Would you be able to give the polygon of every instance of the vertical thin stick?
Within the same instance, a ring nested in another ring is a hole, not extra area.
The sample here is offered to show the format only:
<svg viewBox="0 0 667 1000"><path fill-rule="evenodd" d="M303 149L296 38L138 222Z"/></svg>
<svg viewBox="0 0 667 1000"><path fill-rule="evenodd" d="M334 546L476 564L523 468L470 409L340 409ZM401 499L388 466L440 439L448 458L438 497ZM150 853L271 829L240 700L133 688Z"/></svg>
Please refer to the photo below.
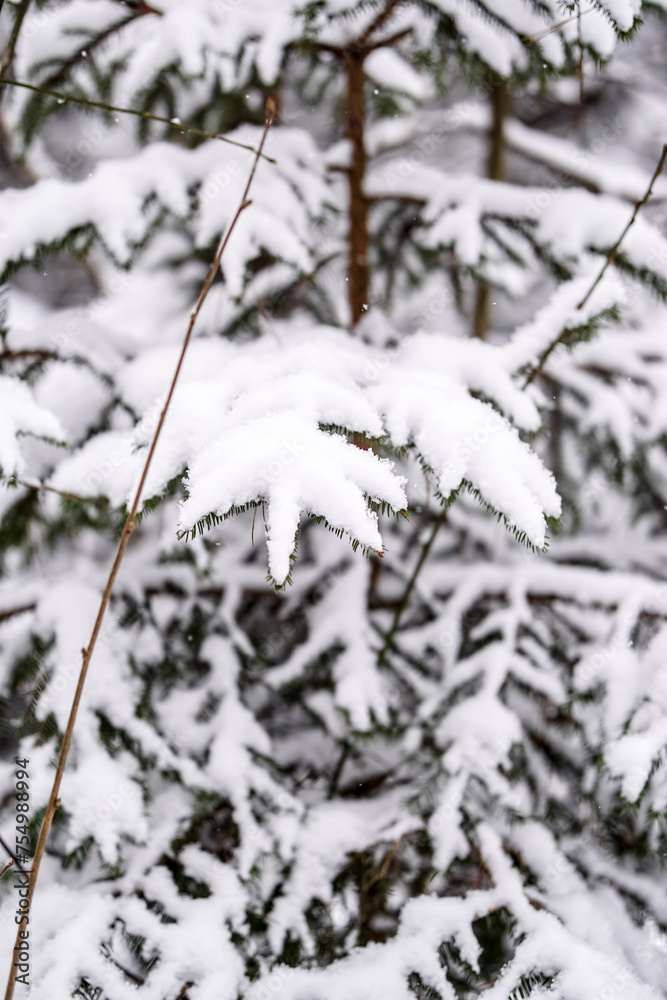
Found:
<svg viewBox="0 0 667 1000"><path fill-rule="evenodd" d="M615 261L623 241L636 219L643 206L648 202L652 193L656 180L662 172L667 161L667 142L663 147L661 155L645 194L635 205L632 215L618 239L607 255L606 259L599 272L586 293L577 305L577 310L582 310L603 278L609 266ZM563 331L547 348L540 357L536 367L529 372L524 383L524 388L534 381L541 372L547 360L561 342L567 331Z"/></svg>
<svg viewBox="0 0 667 1000"><path fill-rule="evenodd" d="M500 80L495 83L491 99L492 122L489 132L489 149L487 165L487 177L492 180L503 181L506 177L506 147L505 126L512 109L512 94L505 81ZM475 337L485 340L491 321L491 288L484 280L480 280L477 285L476 297L474 307L472 332Z"/></svg>
<svg viewBox="0 0 667 1000"><path fill-rule="evenodd" d="M440 529L445 522L448 511L448 504L443 509L435 520L431 534L423 546L420 556L397 609L391 626L379 655L378 666L383 666L388 652L392 645L403 615L407 607L419 575L426 561Z"/></svg>
<svg viewBox="0 0 667 1000"><path fill-rule="evenodd" d="M367 165L365 133L367 113L365 92L366 78L364 66L365 60L373 49L372 38L390 19L403 0L390 0L358 38L337 51L344 61L346 75L347 117L347 133L351 148L351 158L348 173L349 206L348 261L348 296L352 330L368 308L371 283L369 252L370 245L369 224L369 206L364 189Z"/></svg>
<svg viewBox="0 0 667 1000"><path fill-rule="evenodd" d="M150 467L168 410L171 402L196 321L216 275L226 246L241 214L251 203L248 196L267 135L273 120L275 107L273 101L268 100L264 131L239 207L209 269L197 302L192 312L182 348L163 408L153 437L132 505L127 517L103 594L88 646L82 650L83 659L75 693L57 764L53 785L42 824L31 870L28 891L28 911L31 906L39 870L54 817L59 801L59 792L68 757L78 710L89 666L116 577L132 532L137 524L135 520ZM15 983L13 962L10 967L5 996L5 1000L12 1000ZM20 945L19 929L13 954Z"/></svg>
<svg viewBox="0 0 667 1000"><path fill-rule="evenodd" d="M348 175L349 205L348 262L348 293L352 328L358 323L368 306L370 283L369 248L369 208L364 189L366 170L365 129L366 115L364 58L367 50L351 47L345 50L345 57L347 84L347 134L351 147L351 159Z"/></svg>

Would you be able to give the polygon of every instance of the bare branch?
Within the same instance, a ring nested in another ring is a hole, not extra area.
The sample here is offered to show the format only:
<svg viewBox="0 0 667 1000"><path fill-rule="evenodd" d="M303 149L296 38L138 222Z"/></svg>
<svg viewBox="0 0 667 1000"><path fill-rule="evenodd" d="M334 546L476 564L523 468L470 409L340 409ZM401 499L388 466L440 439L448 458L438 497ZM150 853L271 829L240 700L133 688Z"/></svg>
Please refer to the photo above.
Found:
<svg viewBox="0 0 667 1000"><path fill-rule="evenodd" d="M38 93L54 97L60 101L75 103L83 106L94 107L117 113L127 114L166 124L179 131L207 139L215 139L252 152L258 153L254 147L233 140L223 135L209 133L201 129L147 112L134 109L121 107L105 103L82 98L26 83L22 81L0 78L0 86L5 85L20 87ZM262 157L272 164L276 161L262 153Z"/></svg>
<svg viewBox="0 0 667 1000"><path fill-rule="evenodd" d="M88 670L117 575L129 541L136 524L136 517L151 464L174 393L197 318L212 286L230 237L242 212L252 203L247 199L275 111L274 102L269 99L264 130L240 204L213 260L192 313L176 367L145 462L139 483L119 541L117 551L105 586L92 632L87 647L82 650L83 658L72 705L57 763L56 772L36 847L30 876L27 899L29 910L34 895L38 874L55 814L60 803L59 792L70 749L79 706ZM12 1000L15 986L13 967L10 968L4 1000ZM16 949L20 944L20 938L17 932Z"/></svg>

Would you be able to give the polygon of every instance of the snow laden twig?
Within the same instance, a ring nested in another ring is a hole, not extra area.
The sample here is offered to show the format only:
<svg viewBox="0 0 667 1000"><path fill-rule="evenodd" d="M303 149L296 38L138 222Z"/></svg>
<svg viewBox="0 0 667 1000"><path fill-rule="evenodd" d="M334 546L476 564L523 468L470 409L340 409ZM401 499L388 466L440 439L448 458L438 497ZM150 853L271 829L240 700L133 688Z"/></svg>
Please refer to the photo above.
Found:
<svg viewBox="0 0 667 1000"><path fill-rule="evenodd" d="M641 199L636 202L632 215L615 244L608 253L602 267L585 294L576 306L577 310L583 309L602 280L608 268L616 259L624 239L635 222L641 210L650 199L655 183L662 172L667 161L667 143L665 143L659 160L645 193ZM569 331L566 329L550 344L542 354L535 368L527 375L524 388L534 381L542 371L547 360L567 335Z"/></svg>
<svg viewBox="0 0 667 1000"><path fill-rule="evenodd" d="M136 524L137 515L151 464L174 393L197 318L209 293L231 235L241 214L252 203L247 199L275 111L275 104L270 98L266 106L266 118L261 140L239 206L211 264L198 299L192 313L172 380L150 446L135 495L122 532L114 560L104 589L88 646L82 650L82 663L68 721L59 755L53 784L40 832L30 873L27 901L30 911L40 866L56 810L60 803L59 792L68 757L78 710L89 666L111 596L115 580L129 541ZM15 986L14 969L11 965L4 1000L12 1000ZM14 950L18 949L20 943L19 930Z"/></svg>
<svg viewBox="0 0 667 1000"><path fill-rule="evenodd" d="M138 19L150 14L162 17L164 13L149 5L142 0L131 0L133 1L124 5L130 8L130 13L119 20L105 26L102 31L85 42L85 47L81 48L43 82L50 85L59 84L64 81L70 72L90 57L91 54L104 45L116 34L121 33L127 27Z"/></svg>
<svg viewBox="0 0 667 1000"><path fill-rule="evenodd" d="M110 104L68 94L20 81L5 78L4 74L0 74L0 98L4 85L8 85L23 88L32 92L56 98L60 102L70 102L85 106L116 113L126 114L169 125L173 129L179 132L191 134L203 139L214 139L255 153L259 151L253 146L236 141L219 134L214 134L190 125L145 111ZM259 156L271 163L276 163L275 159L268 156L260 151Z"/></svg>

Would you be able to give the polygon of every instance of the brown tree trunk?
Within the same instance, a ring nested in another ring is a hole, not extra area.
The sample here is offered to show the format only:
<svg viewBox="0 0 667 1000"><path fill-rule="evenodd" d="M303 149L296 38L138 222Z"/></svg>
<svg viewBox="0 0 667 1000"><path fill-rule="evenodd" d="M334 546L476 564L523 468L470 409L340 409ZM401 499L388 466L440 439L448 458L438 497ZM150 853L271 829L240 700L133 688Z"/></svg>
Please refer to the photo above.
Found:
<svg viewBox="0 0 667 1000"><path fill-rule="evenodd" d="M345 52L345 64L347 76L347 112L348 120L347 135L351 144L351 161L348 175L349 195L348 280L348 294L352 328L356 325L368 305L370 282L368 251L369 247L368 206L363 189L366 167L366 155L364 139L365 113L365 92L364 59L367 52L351 46Z"/></svg>
<svg viewBox="0 0 667 1000"><path fill-rule="evenodd" d="M511 111L511 94L506 84L501 82L495 86L491 97L492 121L489 136L489 152L487 164L487 176L493 180L504 180L506 175L506 149L504 129L506 120ZM477 288L473 322L473 335L481 339L485 339L489 328L491 316L491 289L485 282L479 281Z"/></svg>

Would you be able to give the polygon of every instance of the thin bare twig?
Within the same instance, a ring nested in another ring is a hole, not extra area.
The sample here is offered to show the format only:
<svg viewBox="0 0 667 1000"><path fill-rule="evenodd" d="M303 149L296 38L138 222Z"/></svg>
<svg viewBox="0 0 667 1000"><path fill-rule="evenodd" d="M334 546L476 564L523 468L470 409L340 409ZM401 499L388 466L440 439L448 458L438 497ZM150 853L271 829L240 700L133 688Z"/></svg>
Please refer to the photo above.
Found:
<svg viewBox="0 0 667 1000"><path fill-rule="evenodd" d="M18 480L18 484L32 490L39 491L47 491L59 496L64 499L84 503L109 504L108 498L102 495L92 495L88 497L60 490L44 483L42 481L33 483L25 480Z"/></svg>
<svg viewBox="0 0 667 1000"><path fill-rule="evenodd" d="M23 605L4 610L0 610L0 622L35 609L36 604L32 603L31 604Z"/></svg>
<svg viewBox="0 0 667 1000"><path fill-rule="evenodd" d="M525 44L535 44L566 25L579 18L579 14L575 14L532 35L522 37ZM584 14L589 13L595 8L590 8L582 13Z"/></svg>
<svg viewBox="0 0 667 1000"><path fill-rule="evenodd" d="M14 853L9 847L5 841L1 836L0 838L0 844L6 851L10 857L13 865L15 865L17 870L22 874L27 874L18 859Z"/></svg>
<svg viewBox="0 0 667 1000"><path fill-rule="evenodd" d="M639 213L649 200L651 196L655 182L662 172L667 161L667 142L663 147L660 158L644 195L635 205L632 215L618 239L607 255L604 263L586 293L577 305L577 310L583 309L602 280L609 266L614 262L617 257L623 241L637 218ZM537 365L528 375L524 384L524 388L534 381L541 372L547 360L566 335L567 331L563 331L548 347L542 354Z"/></svg>
<svg viewBox="0 0 667 1000"><path fill-rule="evenodd" d="M378 658L378 666L383 666L389 651L392 646L403 615L406 609L420 573L427 559L441 527L445 523L449 506L445 506L435 520L431 534L425 543L412 575L409 580L400 602L397 608L390 628Z"/></svg>
<svg viewBox="0 0 667 1000"><path fill-rule="evenodd" d="M367 46L368 51L372 52L380 48L390 47L396 45L401 41L413 34L413 30L412 26L396 32L394 34L380 39Z"/></svg>
<svg viewBox="0 0 667 1000"><path fill-rule="evenodd" d="M59 101L73 103L117 113L127 114L166 124L179 131L207 139L215 139L249 151L255 153L259 153L255 147L230 139L223 135L210 133L198 128L144 111L112 105L106 103L78 97L19 81L4 78L0 78L0 87L6 84L54 97ZM269 162L276 163L274 159L260 152L258 155Z"/></svg>
<svg viewBox="0 0 667 1000"><path fill-rule="evenodd" d="M59 792L68 757L78 710L88 670L117 575L128 543L135 527L137 514L150 467L173 396L196 321L213 283L231 235L241 214L252 203L247 199L274 115L275 106L273 101L269 99L264 130L241 201L207 274L197 302L192 312L177 364L146 459L138 486L119 541L117 551L102 596L97 615L87 647L82 650L83 659L70 713L59 755L54 780L35 851L28 887L28 911L31 906L40 867L56 810L60 802ZM11 965L4 1000L13 1000L15 981ZM21 943L17 932L16 948Z"/></svg>
<svg viewBox="0 0 667 1000"><path fill-rule="evenodd" d="M140 18L149 14L163 16L163 12L155 9L146 4L141 3L136 5L125 4L132 12L129 16L110 25L98 35L86 42L84 47L63 64L60 69L43 82L49 86L56 86L65 81L70 71L85 61L112 36Z"/></svg>
<svg viewBox="0 0 667 1000"><path fill-rule="evenodd" d="M0 362L22 360L26 358L34 358L40 360L51 359L56 357L56 353L43 349L24 349L15 351L11 350L7 350L0 353Z"/></svg>

